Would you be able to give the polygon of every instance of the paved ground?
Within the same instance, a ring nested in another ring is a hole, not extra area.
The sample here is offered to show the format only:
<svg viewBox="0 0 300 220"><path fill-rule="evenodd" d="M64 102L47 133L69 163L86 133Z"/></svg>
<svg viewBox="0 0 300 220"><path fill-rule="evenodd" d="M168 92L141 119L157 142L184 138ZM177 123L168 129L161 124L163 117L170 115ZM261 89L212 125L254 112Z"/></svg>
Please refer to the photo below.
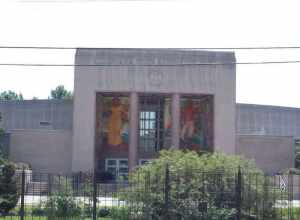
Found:
<svg viewBox="0 0 300 220"><path fill-rule="evenodd" d="M300 200L295 200L291 201L285 200L280 200L276 201L275 207L277 208L281 208L296 207L294 208L298 207L296 208L300 207Z"/></svg>
<svg viewBox="0 0 300 220"><path fill-rule="evenodd" d="M121 206L125 204L124 201L118 201L120 200L115 198L109 197L97 197L97 201L99 205L104 206ZM26 196L25 195L24 200L25 205L40 205L41 203L45 203L47 200L47 196ZM85 197L75 197L76 202L88 203L90 202L89 198ZM19 198L18 204L19 206L21 202Z"/></svg>
<svg viewBox="0 0 300 220"><path fill-rule="evenodd" d="M114 206L121 206L125 204L125 202L123 201L118 200L120 199L109 197L97 197L97 199L98 205L105 206L109 206L107 207ZM38 205L47 201L47 196L25 196L25 201L24 201L26 205ZM296 207L300 207L300 200L295 200L291 201L285 200L278 200L275 205L276 208L281 208ZM76 202L80 202L85 203L87 204L91 202L88 197L75 197ZM18 204L20 204L20 200L19 198Z"/></svg>

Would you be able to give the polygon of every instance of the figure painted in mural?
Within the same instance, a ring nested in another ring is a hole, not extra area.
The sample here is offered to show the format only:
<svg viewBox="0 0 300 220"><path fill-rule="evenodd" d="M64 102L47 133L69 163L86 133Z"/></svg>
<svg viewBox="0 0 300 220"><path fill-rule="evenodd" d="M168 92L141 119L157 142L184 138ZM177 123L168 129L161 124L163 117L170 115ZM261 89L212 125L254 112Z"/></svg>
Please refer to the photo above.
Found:
<svg viewBox="0 0 300 220"><path fill-rule="evenodd" d="M116 146L122 144L122 139L121 135L122 129L123 128L122 125L123 125L122 120L126 114L126 111L121 103L119 98L113 98L111 107L110 111L110 115L108 121L108 144L111 145Z"/></svg>
<svg viewBox="0 0 300 220"><path fill-rule="evenodd" d="M194 134L195 128L195 117L197 110L195 108L192 100L187 100L185 105L183 108L181 113L183 125L182 127L180 136L182 140L185 140L187 138L192 138Z"/></svg>

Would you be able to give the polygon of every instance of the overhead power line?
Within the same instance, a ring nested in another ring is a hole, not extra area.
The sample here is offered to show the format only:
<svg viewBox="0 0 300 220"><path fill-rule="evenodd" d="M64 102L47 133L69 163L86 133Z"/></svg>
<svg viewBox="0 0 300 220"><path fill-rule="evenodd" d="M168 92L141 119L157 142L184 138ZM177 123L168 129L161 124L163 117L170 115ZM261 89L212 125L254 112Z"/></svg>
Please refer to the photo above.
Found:
<svg viewBox="0 0 300 220"><path fill-rule="evenodd" d="M53 64L33 63L0 63L0 66L19 66L38 67L97 67L118 66L195 66L199 65L204 66L216 65L214 66L223 65L255 65L276 64L287 64L300 63L300 60L296 60L292 61L270 61L250 62L234 62L214 63L187 63L167 64Z"/></svg>
<svg viewBox="0 0 300 220"><path fill-rule="evenodd" d="M88 50L103 49L168 49L173 50L171 49L182 50L231 50L270 50L291 49L300 49L300 46L271 46L251 47L208 47L188 48L109 48L89 47L71 47L51 46L0 46L0 49L30 49L51 50L69 50L84 49Z"/></svg>

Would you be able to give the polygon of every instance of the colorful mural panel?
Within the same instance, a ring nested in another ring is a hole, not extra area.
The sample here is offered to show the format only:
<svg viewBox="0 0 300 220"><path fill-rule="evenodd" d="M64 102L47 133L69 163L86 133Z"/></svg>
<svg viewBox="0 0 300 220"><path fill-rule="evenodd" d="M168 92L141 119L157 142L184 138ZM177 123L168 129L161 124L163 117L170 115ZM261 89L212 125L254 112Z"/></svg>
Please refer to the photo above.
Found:
<svg viewBox="0 0 300 220"><path fill-rule="evenodd" d="M180 144L181 148L186 149L201 151L208 151L212 150L213 144L213 100L212 96L205 96L201 97L185 97L181 98L181 117L180 121L181 123L180 140Z"/></svg>
<svg viewBox="0 0 300 220"><path fill-rule="evenodd" d="M103 96L102 99L101 119L99 118L98 120L102 120L102 125L100 130L101 132L102 144L104 148L116 149L128 149L129 135L129 101L128 97L118 96L109 97L107 96Z"/></svg>

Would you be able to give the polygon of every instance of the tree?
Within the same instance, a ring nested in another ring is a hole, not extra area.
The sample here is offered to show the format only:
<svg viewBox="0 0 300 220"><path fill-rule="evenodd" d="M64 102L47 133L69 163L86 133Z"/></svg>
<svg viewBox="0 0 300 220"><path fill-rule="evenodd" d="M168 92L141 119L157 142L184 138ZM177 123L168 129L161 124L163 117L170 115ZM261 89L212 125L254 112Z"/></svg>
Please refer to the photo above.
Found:
<svg viewBox="0 0 300 220"><path fill-rule="evenodd" d="M18 199L17 190L17 186L15 176L15 168L14 164L10 162L6 159L3 156L1 152L0 153L0 215L6 214L12 209L16 206ZM4 133L4 129L0 128L0 138ZM0 114L0 123L2 118L1 113ZM1 151L1 146L0 149Z"/></svg>
<svg viewBox="0 0 300 220"><path fill-rule="evenodd" d="M4 158L3 151L2 153L3 146L2 139L4 135L4 129L0 127L0 166L1 164L3 161L2 161ZM2 115L0 111L0 124L2 120Z"/></svg>
<svg viewBox="0 0 300 220"><path fill-rule="evenodd" d="M4 91L1 93L0 94L0 100L7 100L5 101L14 100L23 100L23 95L21 93L17 94L16 92L9 90L8 91Z"/></svg>
<svg viewBox="0 0 300 220"><path fill-rule="evenodd" d="M2 113L0 111L0 123L2 120ZM0 126L0 134L1 136L2 132L4 132L2 128Z"/></svg>
<svg viewBox="0 0 300 220"><path fill-rule="evenodd" d="M221 219L226 220L233 219L237 213L237 204L240 205L242 215L249 216L256 215L257 219L261 218L260 214L264 213L264 219L273 219L276 212L274 208L274 203L280 194L279 189L270 186L269 179L255 166L254 162L238 156L225 155L220 153L207 153L199 154L193 151L182 152L184 151L169 150L171 151L161 151L159 158L152 161L148 164L140 167L133 171L129 178L129 182L132 187L128 192L124 192L124 200L129 204L143 204L143 208L135 212L147 216L151 215L152 219ZM237 186L238 182L237 178L239 170L241 170L240 185L242 200L237 203ZM266 210L262 210L267 204L272 206ZM250 213L249 210L256 210Z"/></svg>
<svg viewBox="0 0 300 220"><path fill-rule="evenodd" d="M9 162L5 160L3 160L1 165L0 163L1 168L0 177L0 213L5 215L12 209L16 206L18 199L17 187L15 175L15 168L14 164Z"/></svg>
<svg viewBox="0 0 300 220"><path fill-rule="evenodd" d="M57 86L54 90L51 90L51 94L50 98L53 99L61 100L62 99L72 99L73 97L73 95L71 91L67 91L63 85L61 85Z"/></svg>

